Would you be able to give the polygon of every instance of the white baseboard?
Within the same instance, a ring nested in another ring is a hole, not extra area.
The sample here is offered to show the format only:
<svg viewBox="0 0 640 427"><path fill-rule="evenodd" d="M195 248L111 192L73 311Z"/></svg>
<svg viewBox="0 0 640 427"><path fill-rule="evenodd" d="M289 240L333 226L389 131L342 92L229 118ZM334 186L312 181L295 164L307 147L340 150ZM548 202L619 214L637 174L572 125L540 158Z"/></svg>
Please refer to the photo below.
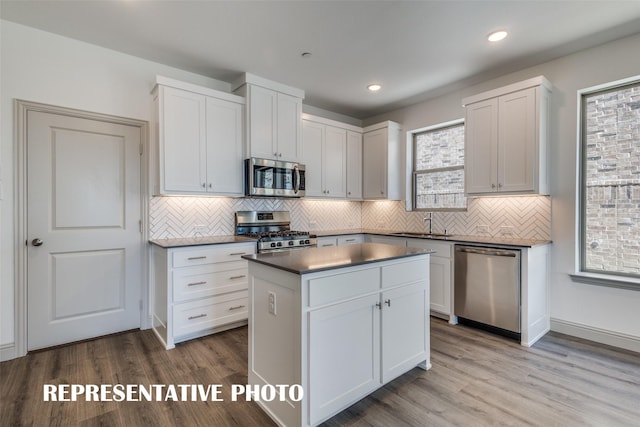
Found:
<svg viewBox="0 0 640 427"><path fill-rule="evenodd" d="M9 344L4 344L0 345L0 362L6 361L17 358L16 349L15 343L7 343Z"/></svg>
<svg viewBox="0 0 640 427"><path fill-rule="evenodd" d="M562 320L551 318L551 330L557 332L616 347L640 353L640 338L633 336L592 327Z"/></svg>

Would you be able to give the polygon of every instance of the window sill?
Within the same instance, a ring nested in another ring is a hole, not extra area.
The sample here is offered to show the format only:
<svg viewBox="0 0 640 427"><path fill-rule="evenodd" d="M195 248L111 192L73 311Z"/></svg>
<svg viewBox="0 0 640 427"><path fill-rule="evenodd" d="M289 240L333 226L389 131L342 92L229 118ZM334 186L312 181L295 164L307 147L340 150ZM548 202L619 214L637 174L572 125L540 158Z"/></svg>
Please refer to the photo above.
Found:
<svg viewBox="0 0 640 427"><path fill-rule="evenodd" d="M603 274L580 272L570 274L572 281L580 283L626 289L640 291L640 282L637 278L618 276Z"/></svg>

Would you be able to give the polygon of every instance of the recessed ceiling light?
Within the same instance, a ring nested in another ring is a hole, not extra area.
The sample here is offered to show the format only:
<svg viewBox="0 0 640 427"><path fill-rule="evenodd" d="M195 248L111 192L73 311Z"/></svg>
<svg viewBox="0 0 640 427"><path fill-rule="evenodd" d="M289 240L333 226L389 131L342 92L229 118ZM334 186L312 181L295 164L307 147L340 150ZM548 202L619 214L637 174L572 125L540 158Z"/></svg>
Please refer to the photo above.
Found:
<svg viewBox="0 0 640 427"><path fill-rule="evenodd" d="M508 33L504 30L500 30L498 31L492 32L492 33L488 35L487 39L491 42L495 42L500 41L507 37Z"/></svg>
<svg viewBox="0 0 640 427"><path fill-rule="evenodd" d="M379 84L371 84L367 86L367 89L372 92L376 92L380 90L381 89L381 85Z"/></svg>

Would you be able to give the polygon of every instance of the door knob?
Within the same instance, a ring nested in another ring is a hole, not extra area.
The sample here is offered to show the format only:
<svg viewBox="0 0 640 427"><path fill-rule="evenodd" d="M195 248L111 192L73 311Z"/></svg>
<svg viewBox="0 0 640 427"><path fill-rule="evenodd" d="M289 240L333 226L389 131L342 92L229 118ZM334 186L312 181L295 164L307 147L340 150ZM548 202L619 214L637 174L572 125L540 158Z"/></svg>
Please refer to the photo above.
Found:
<svg viewBox="0 0 640 427"><path fill-rule="evenodd" d="M32 245L35 246L41 246L43 244L43 240L39 239L40 238L36 238L32 240Z"/></svg>

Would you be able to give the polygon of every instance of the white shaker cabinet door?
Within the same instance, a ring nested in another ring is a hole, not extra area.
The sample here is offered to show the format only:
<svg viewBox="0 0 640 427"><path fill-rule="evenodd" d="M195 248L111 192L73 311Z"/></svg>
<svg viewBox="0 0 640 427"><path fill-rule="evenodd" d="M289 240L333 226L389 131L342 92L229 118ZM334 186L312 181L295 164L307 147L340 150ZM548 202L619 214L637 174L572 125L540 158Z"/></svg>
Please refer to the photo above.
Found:
<svg viewBox="0 0 640 427"><path fill-rule="evenodd" d="M309 338L308 343L309 371L309 383L308 390L312 390L313 397L310 401L309 413L311 424L315 424L344 407L344 404L367 394L380 386L380 310L376 305L379 301L379 295L375 294L309 312Z"/></svg>
<svg viewBox="0 0 640 427"><path fill-rule="evenodd" d="M213 98L207 98L206 108L207 142L207 192L225 195L231 195L235 196L243 194L243 155L242 151L243 105L236 103Z"/></svg>
<svg viewBox="0 0 640 427"><path fill-rule="evenodd" d="M160 123L161 142L161 164L163 180L162 185L163 192L176 192L180 193L191 192L204 192L206 185L206 96L168 87L163 87Z"/></svg>
<svg viewBox="0 0 640 427"><path fill-rule="evenodd" d="M428 358L429 346L429 287L425 282L419 282L388 291L382 293L382 337L384 344L382 348L382 382L385 383L403 373Z"/></svg>

